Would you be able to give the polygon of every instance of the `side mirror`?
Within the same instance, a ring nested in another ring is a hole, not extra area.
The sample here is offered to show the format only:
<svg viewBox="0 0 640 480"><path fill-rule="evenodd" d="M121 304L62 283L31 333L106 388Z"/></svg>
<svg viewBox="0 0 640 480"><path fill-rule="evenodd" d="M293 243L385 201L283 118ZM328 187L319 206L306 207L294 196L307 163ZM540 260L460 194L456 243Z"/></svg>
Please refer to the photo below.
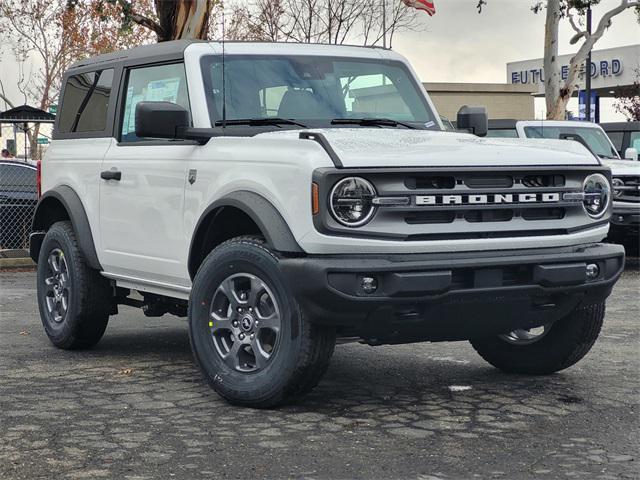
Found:
<svg viewBox="0 0 640 480"><path fill-rule="evenodd" d="M637 161L639 160L639 156L638 151L636 148L626 148L624 158L630 160Z"/></svg>
<svg viewBox="0 0 640 480"><path fill-rule="evenodd" d="M137 137L162 138L171 139L184 138L184 132L190 125L190 116L188 111L175 103L167 102L143 101L136 104L135 115L135 132Z"/></svg>
<svg viewBox="0 0 640 480"><path fill-rule="evenodd" d="M458 129L465 129L478 136L483 137L487 135L488 129L488 115L485 107L482 106L476 107L464 105L460 109L457 114L457 123L456 125Z"/></svg>

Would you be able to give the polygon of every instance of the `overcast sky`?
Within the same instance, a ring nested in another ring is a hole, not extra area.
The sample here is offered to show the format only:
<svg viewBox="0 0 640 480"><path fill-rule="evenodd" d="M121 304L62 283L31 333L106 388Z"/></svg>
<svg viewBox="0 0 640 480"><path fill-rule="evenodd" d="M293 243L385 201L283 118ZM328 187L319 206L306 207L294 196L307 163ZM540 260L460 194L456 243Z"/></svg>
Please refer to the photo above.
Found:
<svg viewBox="0 0 640 480"><path fill-rule="evenodd" d="M506 62L543 57L544 13L536 15L530 11L533 0L490 0L479 16L475 7L477 0L435 0L437 12L433 18L421 12L421 30L414 32L399 33L394 40L394 49L409 58L422 80L430 82L487 82L506 83ZM633 11L629 10L615 18L612 26L598 43L595 49L600 49L640 43L640 26ZM0 74L8 94L15 102L22 103L22 98L15 86L17 65L9 52L2 52L0 58ZM562 23L560 41L560 54L573 53L576 49L567 44L572 32L566 21ZM618 4L620 0L602 0L601 5L594 9L594 26L603 12ZM603 105L603 121L617 118L610 107ZM538 102L535 109L538 115L543 102ZM0 110L5 108L0 102Z"/></svg>

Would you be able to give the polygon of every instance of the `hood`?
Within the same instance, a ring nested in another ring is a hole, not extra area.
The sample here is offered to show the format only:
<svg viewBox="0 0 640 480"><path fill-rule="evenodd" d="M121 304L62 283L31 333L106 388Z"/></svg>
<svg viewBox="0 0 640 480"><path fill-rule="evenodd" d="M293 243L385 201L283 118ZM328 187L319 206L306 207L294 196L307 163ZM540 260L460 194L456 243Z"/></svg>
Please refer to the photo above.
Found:
<svg viewBox="0 0 640 480"><path fill-rule="evenodd" d="M640 176L640 162L631 160L619 160L603 159L602 164L611 168L613 177L622 175L629 176L635 175L636 176Z"/></svg>
<svg viewBox="0 0 640 480"><path fill-rule="evenodd" d="M308 130L317 133L321 133L325 136L345 167L389 167L396 166L411 167L438 166L442 167L475 166L492 166L587 165L598 166L600 161L579 143L559 140L542 141L538 140L514 139L482 138L469 134L438 131L380 128L334 128ZM297 138L301 130L284 130L260 134L255 137L269 137L280 136L290 138Z"/></svg>

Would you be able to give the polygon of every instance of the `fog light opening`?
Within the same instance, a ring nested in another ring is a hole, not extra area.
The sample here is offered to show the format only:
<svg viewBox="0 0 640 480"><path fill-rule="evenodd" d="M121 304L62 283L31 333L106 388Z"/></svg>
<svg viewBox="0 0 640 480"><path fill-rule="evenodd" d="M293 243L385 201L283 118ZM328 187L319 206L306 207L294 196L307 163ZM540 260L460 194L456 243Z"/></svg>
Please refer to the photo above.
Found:
<svg viewBox="0 0 640 480"><path fill-rule="evenodd" d="M586 267L586 274L587 278L591 280L595 279L599 276L600 270L597 264L593 263L592 264L588 264Z"/></svg>
<svg viewBox="0 0 640 480"><path fill-rule="evenodd" d="M365 294L371 294L375 292L378 288L378 282L375 277L367 276L363 276L360 281L360 285Z"/></svg>

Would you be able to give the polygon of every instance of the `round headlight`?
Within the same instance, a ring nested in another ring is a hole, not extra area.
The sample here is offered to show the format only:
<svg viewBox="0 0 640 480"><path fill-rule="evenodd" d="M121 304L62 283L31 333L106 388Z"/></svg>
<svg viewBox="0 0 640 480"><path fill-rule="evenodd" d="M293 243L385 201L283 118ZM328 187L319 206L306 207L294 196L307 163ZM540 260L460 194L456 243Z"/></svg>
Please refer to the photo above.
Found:
<svg viewBox="0 0 640 480"><path fill-rule="evenodd" d="M618 197L622 195L624 191L619 187L624 187L624 184L625 185L623 180L619 178L615 178L612 180L613 192L614 197Z"/></svg>
<svg viewBox="0 0 640 480"><path fill-rule="evenodd" d="M594 218L599 218L606 212L611 198L611 187L606 177L600 174L592 174L587 177L583 183L584 197L583 206L588 215Z"/></svg>
<svg viewBox="0 0 640 480"><path fill-rule="evenodd" d="M372 201L376 195L376 191L371 183L364 179L359 177L347 177L336 183L330 194L329 200L331 213L336 220L343 225L350 227L358 227L367 223L372 217L375 212L375 206Z"/></svg>

